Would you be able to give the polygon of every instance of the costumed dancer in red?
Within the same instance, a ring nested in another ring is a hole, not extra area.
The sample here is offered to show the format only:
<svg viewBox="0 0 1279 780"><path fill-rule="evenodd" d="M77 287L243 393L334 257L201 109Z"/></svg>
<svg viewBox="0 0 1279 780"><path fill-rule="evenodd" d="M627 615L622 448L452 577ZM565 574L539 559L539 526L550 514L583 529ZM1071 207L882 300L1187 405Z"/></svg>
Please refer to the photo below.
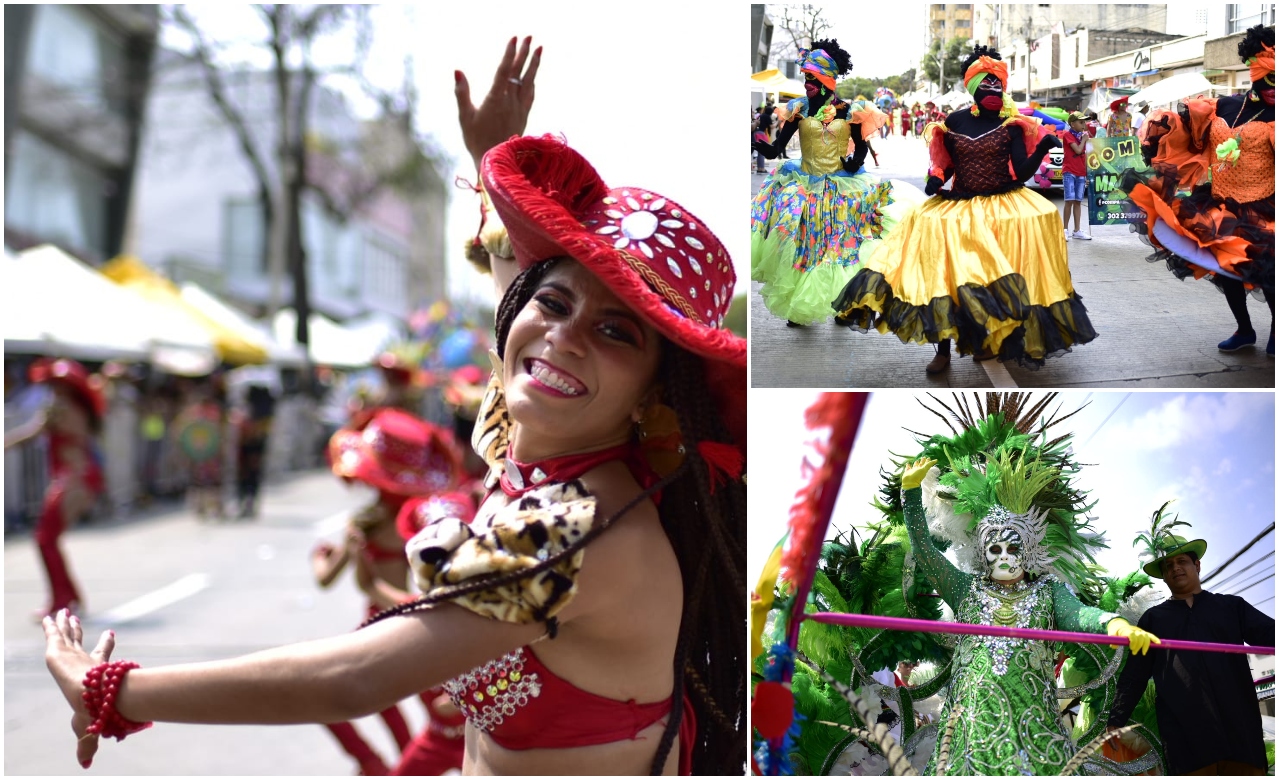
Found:
<svg viewBox="0 0 1279 780"><path fill-rule="evenodd" d="M329 449L333 472L342 479L365 484L377 490L379 498L353 515L342 548L322 542L312 553L312 567L318 584L329 587L349 563L356 562L357 582L369 597L366 619L385 609L413 598L406 590L409 577L409 567L404 547L407 536L401 534L396 520L408 499L453 490L460 474L460 456L448 432L396 408L372 409L363 426L339 430L330 441ZM388 766L366 742L351 723L327 724L346 752L358 761L362 775L389 774ZM410 746L411 732L397 705L393 704L379 712L402 752Z"/></svg>
<svg viewBox="0 0 1279 780"><path fill-rule="evenodd" d="M58 543L62 533L88 513L105 486L103 472L94 452L93 439L100 430L106 410L106 402L97 376L91 376L84 366L73 360L43 358L32 364L29 375L32 382L46 384L54 392L50 406L27 423L5 434L5 449L20 445L43 434L47 435L48 483L33 536L39 550L50 588L50 599L47 607L40 610L38 616L52 615L65 608L83 611L84 602L72 578Z"/></svg>
<svg viewBox="0 0 1279 780"><path fill-rule="evenodd" d="M82 625L65 612L45 622L47 664L73 710L78 756L91 760L100 735L125 736L151 720L280 723L350 719L444 682L466 717L466 774L687 773L711 775L741 773L745 748L745 533L745 340L722 327L735 281L731 258L715 235L680 203L640 187L608 187L584 159L556 138L521 138L540 50L523 73L531 42L512 39L483 105L472 107L465 77L457 75L463 134L499 218L511 261L493 262L495 279L510 279L497 313L496 346L502 370L492 378L476 430L489 464L491 491L471 524L453 516L427 526L407 546L422 600L390 610L361 631L225 661L149 669L110 660L115 638L107 635L91 654L84 650Z"/></svg>
<svg viewBox="0 0 1279 780"><path fill-rule="evenodd" d="M1246 305L1247 291L1263 295L1273 316L1266 353L1274 355L1275 153L1274 108L1274 27L1256 26L1248 30L1237 51L1249 68L1252 84L1246 94L1212 99L1190 99L1179 104L1176 111L1154 111L1140 130L1143 154L1154 169L1143 172L1129 171L1120 185L1147 214L1147 221L1133 226L1157 251L1149 259L1164 262L1179 279L1208 277L1223 292L1237 323L1236 333L1218 344L1219 350L1230 352L1255 344L1256 337ZM1193 186L1188 195L1178 191Z"/></svg>

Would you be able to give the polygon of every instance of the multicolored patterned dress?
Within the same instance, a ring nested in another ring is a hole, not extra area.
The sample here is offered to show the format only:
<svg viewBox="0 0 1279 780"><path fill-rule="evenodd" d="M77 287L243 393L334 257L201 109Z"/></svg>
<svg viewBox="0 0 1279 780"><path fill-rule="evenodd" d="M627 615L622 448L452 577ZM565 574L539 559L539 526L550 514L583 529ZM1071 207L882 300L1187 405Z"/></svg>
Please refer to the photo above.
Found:
<svg viewBox="0 0 1279 780"><path fill-rule="evenodd" d="M803 326L831 318L831 301L852 277L862 252L889 233L909 208L926 200L921 190L903 182L884 181L865 173L849 174L843 169L843 159L849 147L853 124L860 124L864 138L870 138L887 118L865 100L850 104L847 118L837 117L825 122L808 115L799 120L801 160L788 160L772 172L753 201L752 214L751 280L765 283L760 292L770 313Z"/></svg>
<svg viewBox="0 0 1279 780"><path fill-rule="evenodd" d="M944 730L954 708L960 708L943 773L951 775L1058 775L1078 749L1058 715L1055 667L1058 645L1040 641L960 635L951 666L954 672L938 722ZM953 609L958 622L1097 633L1104 633L1106 624L1118 615L1083 605L1062 582L1048 574L1009 589L959 570L930 542L919 488L905 491L905 521L911 536L912 550L927 580ZM942 746L940 738L925 774L935 774Z"/></svg>

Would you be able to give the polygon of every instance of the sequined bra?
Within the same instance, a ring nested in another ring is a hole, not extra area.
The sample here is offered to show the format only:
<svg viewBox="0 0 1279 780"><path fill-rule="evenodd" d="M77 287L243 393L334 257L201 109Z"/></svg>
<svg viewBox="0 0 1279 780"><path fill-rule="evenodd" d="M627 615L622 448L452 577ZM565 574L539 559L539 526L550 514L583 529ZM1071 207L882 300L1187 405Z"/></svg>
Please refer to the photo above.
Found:
<svg viewBox="0 0 1279 780"><path fill-rule="evenodd" d="M567 748L601 744L636 738L640 732L665 718L671 711L671 699L647 704L609 699L583 690L557 676L541 663L532 649L526 646L474 669L445 684L445 691L474 727L486 733L501 747L511 750L539 748Z"/></svg>
<svg viewBox="0 0 1279 780"><path fill-rule="evenodd" d="M954 164L954 175L953 194L960 197L1008 191L1017 184L1012 175L1010 149L1012 141L1008 129L1000 126L976 138L971 138L953 131L947 134L947 139L952 145L951 151Z"/></svg>

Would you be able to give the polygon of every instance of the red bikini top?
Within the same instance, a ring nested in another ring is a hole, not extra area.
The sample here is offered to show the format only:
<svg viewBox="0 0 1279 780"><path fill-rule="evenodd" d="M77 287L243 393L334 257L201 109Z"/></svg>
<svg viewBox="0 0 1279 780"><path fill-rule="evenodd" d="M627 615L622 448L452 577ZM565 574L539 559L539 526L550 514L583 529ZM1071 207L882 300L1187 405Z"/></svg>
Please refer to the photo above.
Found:
<svg viewBox="0 0 1279 780"><path fill-rule="evenodd" d="M606 698L583 690L554 674L539 660L531 647L525 646L481 666L445 684L445 690L474 727L486 733L500 746L511 751L538 748L571 748L635 739L640 732L665 718L671 711L671 699L643 704ZM690 746L695 733L695 722L690 702L685 698L680 734L682 746ZM686 750L682 748L680 762L683 775Z"/></svg>

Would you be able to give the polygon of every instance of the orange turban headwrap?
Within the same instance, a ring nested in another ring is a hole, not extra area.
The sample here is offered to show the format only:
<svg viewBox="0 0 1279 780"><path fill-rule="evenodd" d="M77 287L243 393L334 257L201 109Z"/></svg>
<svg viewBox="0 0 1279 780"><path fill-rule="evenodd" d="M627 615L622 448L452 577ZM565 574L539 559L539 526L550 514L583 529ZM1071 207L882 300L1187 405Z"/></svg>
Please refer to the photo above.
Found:
<svg viewBox="0 0 1279 780"><path fill-rule="evenodd" d="M1262 51L1248 61L1249 65L1250 79L1254 84L1263 80L1266 75L1273 72L1275 67L1275 60L1274 47L1263 45Z"/></svg>
<svg viewBox="0 0 1279 780"><path fill-rule="evenodd" d="M964 83L971 95L975 92L975 85L970 86L973 78L979 74L991 74L997 77L1006 90L1008 83L1008 67L1005 62L983 55L965 70Z"/></svg>

